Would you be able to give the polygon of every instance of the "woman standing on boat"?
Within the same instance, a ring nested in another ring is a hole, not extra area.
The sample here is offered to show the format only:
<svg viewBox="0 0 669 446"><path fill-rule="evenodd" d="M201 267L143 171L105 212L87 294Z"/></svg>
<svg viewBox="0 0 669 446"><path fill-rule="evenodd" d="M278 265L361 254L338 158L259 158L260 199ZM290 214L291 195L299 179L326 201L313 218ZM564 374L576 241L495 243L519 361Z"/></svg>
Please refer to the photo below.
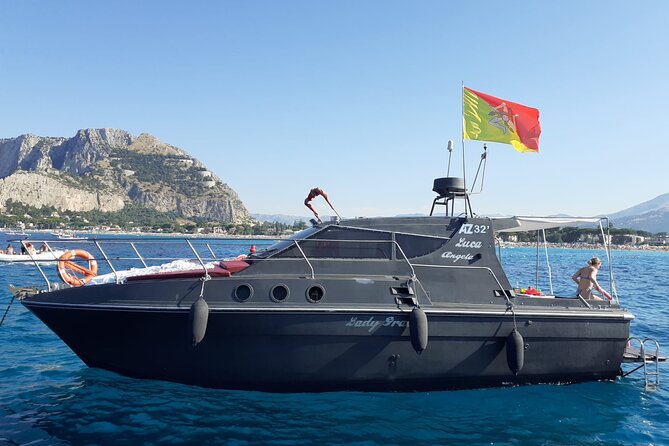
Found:
<svg viewBox="0 0 669 446"><path fill-rule="evenodd" d="M588 266L581 268L571 277L578 286L577 295L585 299L603 300L600 297L596 296L592 293L593 289L599 292L608 299L611 300L610 294L603 289L597 282L596 278L598 271L602 264L601 260L597 256L593 257L587 262Z"/></svg>

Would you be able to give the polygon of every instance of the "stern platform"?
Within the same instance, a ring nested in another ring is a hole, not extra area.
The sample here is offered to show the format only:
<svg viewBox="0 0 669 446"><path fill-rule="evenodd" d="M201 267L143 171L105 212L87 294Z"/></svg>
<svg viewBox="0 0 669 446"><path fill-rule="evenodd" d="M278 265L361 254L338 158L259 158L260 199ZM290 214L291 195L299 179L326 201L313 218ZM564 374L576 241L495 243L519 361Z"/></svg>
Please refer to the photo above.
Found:
<svg viewBox="0 0 669 446"><path fill-rule="evenodd" d="M658 388L660 383L659 362L666 362L667 358L661 355L659 343L655 339L647 338L642 339L634 337L630 337L623 354L622 363L634 363L641 364L629 372L621 373L622 378L642 368L643 368L645 384L647 390ZM635 343L638 347L634 347ZM649 371L649 364L651 366Z"/></svg>

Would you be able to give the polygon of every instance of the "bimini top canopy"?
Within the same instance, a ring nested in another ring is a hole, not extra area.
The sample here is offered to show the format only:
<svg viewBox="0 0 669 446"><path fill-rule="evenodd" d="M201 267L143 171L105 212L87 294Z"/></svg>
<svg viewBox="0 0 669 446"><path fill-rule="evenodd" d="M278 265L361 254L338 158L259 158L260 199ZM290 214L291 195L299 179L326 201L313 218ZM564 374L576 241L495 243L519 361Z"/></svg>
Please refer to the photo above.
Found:
<svg viewBox="0 0 669 446"><path fill-rule="evenodd" d="M541 217L519 216L509 217L493 218L493 227L495 232L506 233L534 231L565 226L572 226L587 223L597 224L604 220L608 220L608 217Z"/></svg>

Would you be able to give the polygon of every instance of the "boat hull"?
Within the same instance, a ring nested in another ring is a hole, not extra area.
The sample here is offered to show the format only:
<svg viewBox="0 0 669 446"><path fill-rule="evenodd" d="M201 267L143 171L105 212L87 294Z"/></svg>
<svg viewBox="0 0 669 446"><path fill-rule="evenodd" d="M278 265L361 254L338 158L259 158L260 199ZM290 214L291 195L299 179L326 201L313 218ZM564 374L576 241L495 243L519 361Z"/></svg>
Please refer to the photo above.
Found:
<svg viewBox="0 0 669 446"><path fill-rule="evenodd" d="M205 337L197 346L193 346L189 308L102 308L33 302L28 300L23 303L58 335L88 366L110 370L131 377L165 380L207 387L285 392L347 390L431 390L485 387L511 384L573 382L616 378L629 333L630 314L621 310L609 311L607 315L563 312L517 312L515 325L523 338L524 365L515 375L507 358L507 339L514 327L513 316L498 309L479 310L437 309L426 310L428 322L428 345L422 353L417 353L412 346L408 324L410 310L393 308L359 311L343 309L298 309L270 310L259 308L210 308Z"/></svg>
<svg viewBox="0 0 669 446"><path fill-rule="evenodd" d="M36 261L39 262L55 262L66 251L58 250L60 251L44 252L36 253L32 255L24 254L0 254L0 262L7 263L31 263Z"/></svg>

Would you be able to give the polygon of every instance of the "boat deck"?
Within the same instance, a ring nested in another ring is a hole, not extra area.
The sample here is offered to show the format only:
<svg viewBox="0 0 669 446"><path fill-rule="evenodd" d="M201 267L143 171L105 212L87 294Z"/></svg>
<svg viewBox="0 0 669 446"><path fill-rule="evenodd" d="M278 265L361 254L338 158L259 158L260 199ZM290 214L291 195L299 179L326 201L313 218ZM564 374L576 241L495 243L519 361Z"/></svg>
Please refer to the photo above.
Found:
<svg viewBox="0 0 669 446"><path fill-rule="evenodd" d="M623 356L623 363L632 363L655 362L655 361L662 362L666 362L667 358L665 356L657 355L653 353L644 352L642 355L641 349L627 346L625 350Z"/></svg>

